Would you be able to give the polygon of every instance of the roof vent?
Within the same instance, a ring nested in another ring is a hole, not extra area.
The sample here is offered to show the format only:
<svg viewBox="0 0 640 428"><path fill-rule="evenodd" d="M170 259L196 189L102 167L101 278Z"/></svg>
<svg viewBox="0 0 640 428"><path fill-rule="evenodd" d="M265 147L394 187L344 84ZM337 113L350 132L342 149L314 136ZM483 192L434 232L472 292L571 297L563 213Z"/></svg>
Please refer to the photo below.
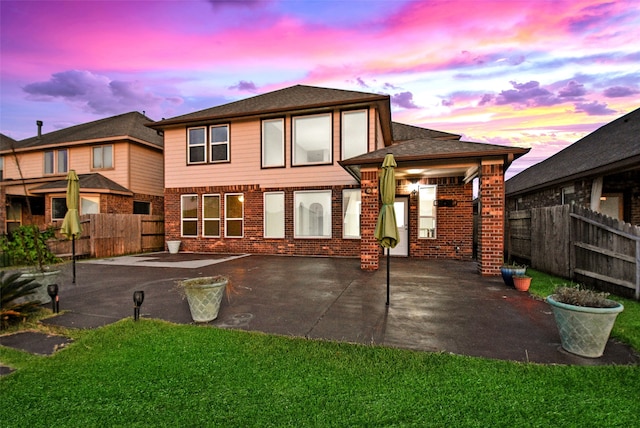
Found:
<svg viewBox="0 0 640 428"><path fill-rule="evenodd" d="M38 129L37 138L41 138L42 134L42 130L43 122L41 120L37 120L36 122Z"/></svg>

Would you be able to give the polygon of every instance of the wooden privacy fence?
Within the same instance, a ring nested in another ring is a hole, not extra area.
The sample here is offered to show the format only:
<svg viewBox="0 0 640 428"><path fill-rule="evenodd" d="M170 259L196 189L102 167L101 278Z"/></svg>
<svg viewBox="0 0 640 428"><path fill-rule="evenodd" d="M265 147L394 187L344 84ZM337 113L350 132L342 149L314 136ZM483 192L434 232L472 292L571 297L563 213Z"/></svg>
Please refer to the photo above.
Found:
<svg viewBox="0 0 640 428"><path fill-rule="evenodd" d="M526 260L533 268L564 277L608 291L640 299L640 228L611 218L577 205L564 205L555 207L541 208L509 213L506 231L507 251L509 257Z"/></svg>
<svg viewBox="0 0 640 428"><path fill-rule="evenodd" d="M164 249L164 222L162 216L125 214L90 214L81 216L81 221L83 232L80 238L76 240L76 255L95 258L100 258L154 251L160 251ZM55 254L68 256L72 254L72 242L64 239L49 243L50 248Z"/></svg>

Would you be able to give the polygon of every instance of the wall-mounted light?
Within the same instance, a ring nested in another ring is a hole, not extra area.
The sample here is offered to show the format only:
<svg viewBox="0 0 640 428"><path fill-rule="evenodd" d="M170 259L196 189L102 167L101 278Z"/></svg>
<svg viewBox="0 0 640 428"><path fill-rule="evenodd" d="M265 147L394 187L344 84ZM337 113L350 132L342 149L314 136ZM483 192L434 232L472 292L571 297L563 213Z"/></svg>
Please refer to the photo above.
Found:
<svg viewBox="0 0 640 428"><path fill-rule="evenodd" d="M412 195L414 196L418 193L419 187L419 179L411 179L410 182L409 189Z"/></svg>
<svg viewBox="0 0 640 428"><path fill-rule="evenodd" d="M144 300L144 291L136 291L133 293L134 309L134 321L138 321L140 312L140 307Z"/></svg>
<svg viewBox="0 0 640 428"><path fill-rule="evenodd" d="M372 195L373 190L372 188L368 187L366 188L365 189L365 193L370 195L371 193Z"/></svg>

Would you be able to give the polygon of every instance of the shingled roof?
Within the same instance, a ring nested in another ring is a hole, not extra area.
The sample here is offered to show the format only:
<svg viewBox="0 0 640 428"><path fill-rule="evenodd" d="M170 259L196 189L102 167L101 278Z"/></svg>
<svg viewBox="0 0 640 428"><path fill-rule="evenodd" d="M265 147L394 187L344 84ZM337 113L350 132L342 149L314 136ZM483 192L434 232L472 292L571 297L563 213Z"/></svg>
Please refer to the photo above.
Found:
<svg viewBox="0 0 640 428"><path fill-rule="evenodd" d="M18 142L12 138L1 133L0 134L0 150L11 149L11 147L15 147L16 146Z"/></svg>
<svg viewBox="0 0 640 428"><path fill-rule="evenodd" d="M130 195L134 195L132 191L109 179L98 173L92 173L88 174L78 174L80 191L97 191ZM67 180L63 179L49 182L37 187L31 189L31 193L43 193L66 192L67 186Z"/></svg>
<svg viewBox="0 0 640 428"><path fill-rule="evenodd" d="M29 150L46 146L71 145L77 142L85 143L92 140L117 139L134 139L162 148L164 144L163 137L153 130L146 126L154 121L138 112L127 113L74 126L51 132L19 141L15 146L17 151ZM0 152L11 149L3 140L0 146Z"/></svg>
<svg viewBox="0 0 640 428"><path fill-rule="evenodd" d="M392 122L392 127L393 141L396 142L422 138L452 140L460 140L461 135L444 132L400 123L396 122Z"/></svg>
<svg viewBox="0 0 640 428"><path fill-rule="evenodd" d="M584 177L594 176L609 172L618 171L631 166L640 167L640 108L639 108L603 126L554 155L541 162L530 167L506 181L506 194L510 196L535 190Z"/></svg>

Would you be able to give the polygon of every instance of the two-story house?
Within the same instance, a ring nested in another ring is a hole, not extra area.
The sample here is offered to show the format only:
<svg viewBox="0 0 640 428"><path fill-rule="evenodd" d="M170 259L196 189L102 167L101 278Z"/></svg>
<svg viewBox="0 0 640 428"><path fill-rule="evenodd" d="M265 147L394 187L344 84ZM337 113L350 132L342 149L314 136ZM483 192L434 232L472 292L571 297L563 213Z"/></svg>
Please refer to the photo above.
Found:
<svg viewBox="0 0 640 428"><path fill-rule="evenodd" d="M80 214L102 213L149 214L162 214L163 208L163 137L146 126L153 121L138 112L131 112L47 133L42 133L42 122L38 121L38 134L34 137L19 141L4 136L0 141L1 200L0 213L2 232L7 233L20 224L35 224L42 225L55 224L63 219L66 212L66 177L69 170L74 169L79 176L80 194Z"/></svg>
<svg viewBox="0 0 640 428"><path fill-rule="evenodd" d="M445 258L471 260L473 228L473 179L479 176L480 222L479 271L483 274L497 274L503 258L504 172L513 160L528 152L524 149L459 141L460 136L391 122L390 96L378 94L298 85L154 123L147 125L164 133L165 161L165 231L167 239L180 239L185 251L360 257L362 269L377 270L381 251L373 235L379 208L378 173L385 153L393 153L398 164L396 209L402 239L392 254L421 258Z"/></svg>

